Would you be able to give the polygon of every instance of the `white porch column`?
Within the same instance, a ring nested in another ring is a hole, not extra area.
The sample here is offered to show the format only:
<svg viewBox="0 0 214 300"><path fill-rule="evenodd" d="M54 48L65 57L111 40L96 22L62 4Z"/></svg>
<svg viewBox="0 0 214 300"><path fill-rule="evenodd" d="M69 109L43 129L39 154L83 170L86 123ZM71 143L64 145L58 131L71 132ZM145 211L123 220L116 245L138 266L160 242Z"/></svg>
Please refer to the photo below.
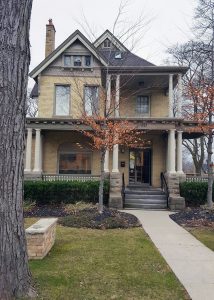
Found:
<svg viewBox="0 0 214 300"><path fill-rule="evenodd" d="M182 91L183 93L182 88L183 90L182 83L182 74L178 74L178 94L177 109L177 116L179 119L182 115L181 111L182 107Z"/></svg>
<svg viewBox="0 0 214 300"><path fill-rule="evenodd" d="M118 154L119 148L118 144L116 145L114 145L113 148L113 160L112 171L113 173L117 173L119 172L118 165Z"/></svg>
<svg viewBox="0 0 214 300"><path fill-rule="evenodd" d="M175 168L175 150L176 146L175 141L175 129L170 129L168 135L168 141L167 162L167 172L172 174L175 173L176 173Z"/></svg>
<svg viewBox="0 0 214 300"><path fill-rule="evenodd" d="M32 128L27 128L27 135L26 150L26 154L25 167L24 172L26 173L30 173L31 171L31 162L32 146Z"/></svg>
<svg viewBox="0 0 214 300"><path fill-rule="evenodd" d="M109 74L107 75L106 86L107 93L106 106L106 114L108 115L110 111L111 103L111 75Z"/></svg>
<svg viewBox="0 0 214 300"><path fill-rule="evenodd" d="M104 172L108 173L109 171L109 150L106 150L105 156L104 167Z"/></svg>
<svg viewBox="0 0 214 300"><path fill-rule="evenodd" d="M182 133L184 132L180 131L177 131L177 174L184 174L182 166Z"/></svg>
<svg viewBox="0 0 214 300"><path fill-rule="evenodd" d="M115 117L119 117L119 106L120 102L119 104L120 100L120 75L117 75L116 78L116 84L115 99Z"/></svg>
<svg viewBox="0 0 214 300"><path fill-rule="evenodd" d="M169 118L171 118L173 117L173 74L169 74L169 114L168 112Z"/></svg>
<svg viewBox="0 0 214 300"><path fill-rule="evenodd" d="M33 172L37 173L41 173L42 172L41 167L41 151L42 153L41 148L41 129L36 129L36 133L35 148L35 154L34 167Z"/></svg>

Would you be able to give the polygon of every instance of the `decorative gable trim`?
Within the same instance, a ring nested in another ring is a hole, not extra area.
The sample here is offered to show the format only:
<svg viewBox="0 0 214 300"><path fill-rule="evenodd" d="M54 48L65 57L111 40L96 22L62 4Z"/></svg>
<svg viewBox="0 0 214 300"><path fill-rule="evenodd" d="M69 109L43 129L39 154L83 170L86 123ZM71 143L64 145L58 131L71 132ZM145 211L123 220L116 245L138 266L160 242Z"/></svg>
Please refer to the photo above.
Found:
<svg viewBox="0 0 214 300"><path fill-rule="evenodd" d="M108 30L106 30L94 43L94 45L96 48L100 46L106 39L109 39L119 50L123 52L127 52L128 50L112 33Z"/></svg>
<svg viewBox="0 0 214 300"><path fill-rule="evenodd" d="M28 74L34 79L45 69L58 57L70 46L77 40L78 40L95 56L104 66L108 65L104 58L100 55L94 47L85 37L81 32L77 30L67 39L59 46L46 58L35 68Z"/></svg>

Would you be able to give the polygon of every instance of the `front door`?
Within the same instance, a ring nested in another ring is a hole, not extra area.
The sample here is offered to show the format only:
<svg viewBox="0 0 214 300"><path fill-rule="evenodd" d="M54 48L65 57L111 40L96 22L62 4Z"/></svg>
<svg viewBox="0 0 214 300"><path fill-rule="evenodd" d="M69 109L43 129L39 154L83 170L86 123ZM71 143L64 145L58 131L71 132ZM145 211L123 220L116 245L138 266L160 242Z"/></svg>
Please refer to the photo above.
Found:
<svg viewBox="0 0 214 300"><path fill-rule="evenodd" d="M138 149L130 150L129 159L129 183L136 184L141 184L143 183L151 185L151 150L150 148L147 148L143 149Z"/></svg>

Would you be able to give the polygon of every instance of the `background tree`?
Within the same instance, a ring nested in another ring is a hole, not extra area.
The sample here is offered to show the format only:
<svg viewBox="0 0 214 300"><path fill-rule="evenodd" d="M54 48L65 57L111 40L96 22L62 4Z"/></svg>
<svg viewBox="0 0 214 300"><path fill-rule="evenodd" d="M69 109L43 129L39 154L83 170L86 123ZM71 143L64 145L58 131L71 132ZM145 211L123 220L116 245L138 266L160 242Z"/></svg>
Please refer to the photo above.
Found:
<svg viewBox="0 0 214 300"><path fill-rule="evenodd" d="M29 32L32 0L0 0L0 47L1 51L0 56L0 128L0 299L3 300L26 296L28 300L33 295L33 291L31 287L31 277L28 266L28 261L24 228L22 203L23 199L23 159L24 147L25 113L28 76L28 71L30 59L29 40Z"/></svg>
<svg viewBox="0 0 214 300"><path fill-rule="evenodd" d="M213 207L212 195L213 173L212 158L211 160L212 152L213 132L214 126L213 122L214 106L214 87L213 83L202 81L199 87L195 87L194 84L190 84L189 91L190 97L194 97L197 104L197 112L195 112L193 106L191 110L191 102L189 105L188 112L188 118L198 121L198 126L204 134L206 134L208 138L208 148L207 146L208 152L208 184L207 203L209 208ZM192 114L190 113L192 110Z"/></svg>

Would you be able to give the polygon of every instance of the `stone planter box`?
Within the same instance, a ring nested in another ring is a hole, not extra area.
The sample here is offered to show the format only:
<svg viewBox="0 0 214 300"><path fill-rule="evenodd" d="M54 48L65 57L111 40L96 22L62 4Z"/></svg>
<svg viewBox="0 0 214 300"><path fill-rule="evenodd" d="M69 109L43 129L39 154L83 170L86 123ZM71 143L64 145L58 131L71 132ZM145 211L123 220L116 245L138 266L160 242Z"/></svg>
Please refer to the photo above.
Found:
<svg viewBox="0 0 214 300"><path fill-rule="evenodd" d="M47 254L50 250L54 244L55 240L55 236L56 228L57 218L48 218L46 219L41 219L37 222L28 228L26 230L26 235L27 245L28 255L29 259L43 259Z"/></svg>

